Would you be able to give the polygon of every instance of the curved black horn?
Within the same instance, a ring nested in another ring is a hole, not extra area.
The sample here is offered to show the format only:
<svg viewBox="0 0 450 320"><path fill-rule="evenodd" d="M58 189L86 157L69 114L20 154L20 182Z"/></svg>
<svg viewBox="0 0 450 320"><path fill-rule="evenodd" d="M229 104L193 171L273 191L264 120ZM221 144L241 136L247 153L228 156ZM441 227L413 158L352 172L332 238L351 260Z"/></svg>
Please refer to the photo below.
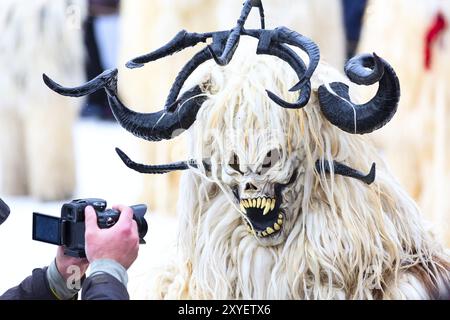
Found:
<svg viewBox="0 0 450 320"><path fill-rule="evenodd" d="M300 79L302 77L306 69L306 67L304 63L292 49L285 45L280 44L276 44L268 47L258 47L257 54L263 54L275 56L287 62L294 70ZM266 90L270 99L274 101L277 104L285 108L292 109L297 109L301 108L306 105L309 99L311 92L311 86L307 85L301 92L298 99L295 103L290 103L285 101L279 97L274 93L268 90Z"/></svg>
<svg viewBox="0 0 450 320"><path fill-rule="evenodd" d="M252 5L253 7L257 7L259 10L260 19L261 25L261 29L265 29L265 19L264 8L262 2L262 0L252 0Z"/></svg>
<svg viewBox="0 0 450 320"><path fill-rule="evenodd" d="M201 106L206 99L206 95L204 95L200 86L196 86L183 94L175 103L174 108L174 112L163 110L152 113L137 113L127 108L116 95L109 95L108 98L111 109L115 117L121 126L136 136L149 141L158 141L164 139L171 139L180 134L194 123L197 114Z"/></svg>
<svg viewBox="0 0 450 320"><path fill-rule="evenodd" d="M197 164L194 160L179 162L163 165L146 165L137 163L131 160L123 151L116 147L116 152L127 167L138 172L146 174L163 174L168 173L173 171L186 170L193 168L197 168Z"/></svg>
<svg viewBox="0 0 450 320"><path fill-rule="evenodd" d="M170 41L162 47L148 54L143 55L135 58L127 62L126 66L131 69L136 68L140 68L145 64L173 54L182 50L189 47L194 46L201 42L207 42L205 41L213 35L209 33L200 34L196 33L190 33L185 30L182 30Z"/></svg>
<svg viewBox="0 0 450 320"><path fill-rule="evenodd" d="M176 106L176 101L181 90L185 82L192 73L203 63L211 59L209 52L209 50L205 48L196 54L183 68L178 74L171 88L165 104L165 109L169 111L173 111Z"/></svg>
<svg viewBox="0 0 450 320"><path fill-rule="evenodd" d="M200 108L206 97L201 90L200 86L196 86L187 91L177 100L171 103L170 108L152 113L138 113L131 110L124 105L117 96L117 69L108 70L82 86L71 88L63 87L44 75L44 81L50 89L62 95L76 97L80 97L84 95L92 93L100 89L105 89L108 94L108 100L113 114L121 126L138 137L152 141L158 141L164 139L171 139L180 134L184 130L188 129L193 123ZM188 76L202 61L193 58L186 66L180 74L184 82ZM171 92L174 96L179 94L182 84L180 81L175 83ZM206 49L204 49L202 57L208 57Z"/></svg>
<svg viewBox="0 0 450 320"><path fill-rule="evenodd" d="M331 89L335 92L330 91L325 85L320 86L318 92L320 108L325 117L334 125L347 132L355 134L363 134L372 132L382 127L390 121L396 112L400 96L400 86L399 81L393 69L386 61L379 57L375 53L372 55L361 55L353 58L347 62L345 70L349 78L355 83L360 84L369 85L379 81L379 87L375 96L368 102L361 105L357 105L351 102L348 92L349 89L347 85L337 82L330 84Z"/></svg>
<svg viewBox="0 0 450 320"><path fill-rule="evenodd" d="M300 34L285 27L280 27L273 30L245 30L244 34L254 37L259 39L258 47L258 51L261 52L269 51L271 47L284 44L295 46L306 52L309 58L309 63L307 68L301 73L297 72L300 81L289 90L292 91L300 91L300 97L296 103L292 104L285 101L278 97L273 93L269 93L269 97L282 107L287 108L301 108L307 104L310 98L311 90L311 85L310 80L320 60L320 51L317 45L310 39ZM288 62L284 55L274 54L279 58ZM301 60L295 52L289 54L294 56L296 61Z"/></svg>
<svg viewBox="0 0 450 320"><path fill-rule="evenodd" d="M51 79L45 74L43 74L43 79L45 84L53 91L59 94L64 96L77 97L81 97L95 92L101 89L112 90L117 87L117 76L118 72L117 69L111 69L104 72L96 77L85 84L81 86L71 88L62 86Z"/></svg>
<svg viewBox="0 0 450 320"><path fill-rule="evenodd" d="M318 46L310 39L296 32L285 27L279 27L274 30L276 33L278 43L279 42L285 43L290 45L295 46L307 53L309 60L308 67L304 74L302 79L293 87L289 91L298 91L305 87L309 81L318 65L320 58L320 50Z"/></svg>
<svg viewBox="0 0 450 320"><path fill-rule="evenodd" d="M261 24L261 28L265 30L265 26L264 9L261 0L247 0L244 4L241 14L237 22L237 25L231 30L227 36L227 40L224 48L220 56L217 56L216 51L214 47L208 46L208 50L215 61L218 65L223 66L227 65L231 60L237 48L239 43L240 37L244 28L245 23L253 7L258 7L259 9Z"/></svg>
<svg viewBox="0 0 450 320"><path fill-rule="evenodd" d="M373 183L375 179L376 173L376 164L374 163L372 164L370 172L366 175L357 170L354 169L336 161L333 161L333 168L334 174L340 175L357 179L364 182L369 185ZM317 160L315 164L316 169L319 174L323 172L328 173L332 172L331 171L330 165L328 161Z"/></svg>

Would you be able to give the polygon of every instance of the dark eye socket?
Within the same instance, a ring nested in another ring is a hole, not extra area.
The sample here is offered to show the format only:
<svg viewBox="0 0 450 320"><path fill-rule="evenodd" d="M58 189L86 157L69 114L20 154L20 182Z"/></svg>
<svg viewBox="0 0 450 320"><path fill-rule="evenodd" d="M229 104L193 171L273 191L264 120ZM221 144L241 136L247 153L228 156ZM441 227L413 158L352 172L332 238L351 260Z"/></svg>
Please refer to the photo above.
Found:
<svg viewBox="0 0 450 320"><path fill-rule="evenodd" d="M278 151L279 150L274 149L270 151L269 151L266 156L263 162L261 172L260 170L260 174L264 174L280 160L280 155Z"/></svg>
<svg viewBox="0 0 450 320"><path fill-rule="evenodd" d="M232 169L242 174L243 174L240 170L240 165L238 156L234 153L231 159L229 164Z"/></svg>

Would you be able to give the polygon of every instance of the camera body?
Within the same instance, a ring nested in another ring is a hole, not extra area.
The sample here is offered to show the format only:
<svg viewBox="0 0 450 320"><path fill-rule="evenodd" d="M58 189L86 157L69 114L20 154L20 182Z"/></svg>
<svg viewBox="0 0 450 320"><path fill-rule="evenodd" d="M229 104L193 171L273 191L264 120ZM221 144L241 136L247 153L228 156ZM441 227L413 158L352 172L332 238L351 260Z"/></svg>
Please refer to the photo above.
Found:
<svg viewBox="0 0 450 320"><path fill-rule="evenodd" d="M33 213L33 240L64 246L65 255L82 258L86 257L85 250L85 207L92 206L96 213L98 226L102 229L109 228L116 224L120 216L120 211L112 209L107 209L107 201L97 198L88 198L86 199L77 199L63 205L61 209L61 218L45 215L38 213ZM131 206L133 213L133 219L137 222L139 236L141 245L145 243L144 237L148 229L147 223L144 218L147 208L145 204Z"/></svg>

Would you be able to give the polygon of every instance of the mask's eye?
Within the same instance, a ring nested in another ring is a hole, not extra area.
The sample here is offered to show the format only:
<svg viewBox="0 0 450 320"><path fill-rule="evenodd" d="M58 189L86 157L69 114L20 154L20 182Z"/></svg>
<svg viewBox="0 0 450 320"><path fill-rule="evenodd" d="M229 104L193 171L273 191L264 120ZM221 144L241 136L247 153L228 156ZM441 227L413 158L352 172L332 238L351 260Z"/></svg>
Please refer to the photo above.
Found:
<svg viewBox="0 0 450 320"><path fill-rule="evenodd" d="M264 159L261 170L260 169L260 174L264 174L280 160L280 155L278 151L279 150L274 149L270 151L269 151Z"/></svg>
<svg viewBox="0 0 450 320"><path fill-rule="evenodd" d="M240 170L240 165L238 156L234 153L231 159L230 160L229 166L234 170L242 174L244 173L241 171Z"/></svg>

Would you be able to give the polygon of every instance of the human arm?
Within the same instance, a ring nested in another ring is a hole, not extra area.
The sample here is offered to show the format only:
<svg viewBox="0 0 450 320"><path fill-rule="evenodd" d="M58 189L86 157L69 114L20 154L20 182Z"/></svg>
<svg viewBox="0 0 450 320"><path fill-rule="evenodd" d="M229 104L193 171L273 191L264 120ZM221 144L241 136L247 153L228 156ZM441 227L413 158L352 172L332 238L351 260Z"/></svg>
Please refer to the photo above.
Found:
<svg viewBox="0 0 450 320"><path fill-rule="evenodd" d="M131 208L121 205L113 207L121 212L119 219L113 227L106 229L101 229L98 227L96 214L92 207L87 207L85 211L85 221L86 225L85 242L85 246L87 258L91 264L91 274L86 280L83 285L82 300L122 300L130 299L126 287L128 279L126 270L130 267L137 257L139 246L139 237L136 223L133 219L133 212Z"/></svg>

